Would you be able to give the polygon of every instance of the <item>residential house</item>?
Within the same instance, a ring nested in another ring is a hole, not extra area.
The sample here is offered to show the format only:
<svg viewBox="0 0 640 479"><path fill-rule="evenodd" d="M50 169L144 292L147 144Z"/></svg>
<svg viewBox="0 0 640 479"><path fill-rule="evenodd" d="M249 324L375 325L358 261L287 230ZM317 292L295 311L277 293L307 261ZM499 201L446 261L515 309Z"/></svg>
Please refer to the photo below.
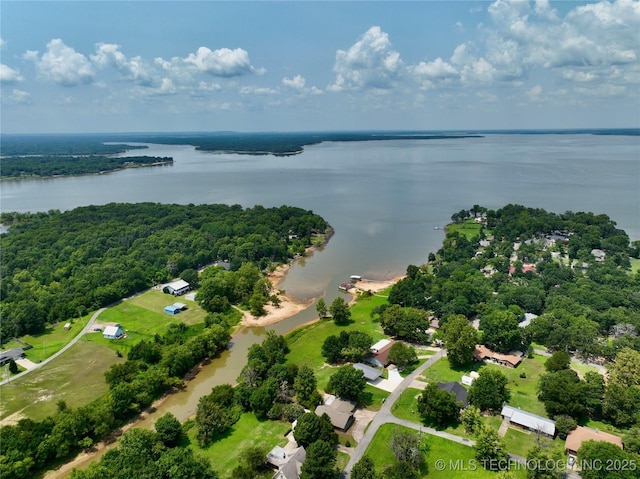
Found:
<svg viewBox="0 0 640 479"><path fill-rule="evenodd" d="M476 345L473 356L476 361L489 361L506 367L515 368L522 360L523 353L519 351L513 351L508 354L504 354L495 352L483 345Z"/></svg>
<svg viewBox="0 0 640 479"><path fill-rule="evenodd" d="M267 455L267 465L276 469L273 479L300 479L301 468L306 458L306 450L301 446L291 450L287 450L279 446L275 446Z"/></svg>
<svg viewBox="0 0 640 479"><path fill-rule="evenodd" d="M387 367L390 363L388 358L389 352L392 346L396 342L388 339L383 339L374 344L370 349L373 355L365 360L374 366L381 367Z"/></svg>
<svg viewBox="0 0 640 479"><path fill-rule="evenodd" d="M380 378L381 374L381 371L375 368L369 366L362 363L356 363L352 365L356 369L362 371L366 380L370 382L373 382Z"/></svg>
<svg viewBox="0 0 640 479"><path fill-rule="evenodd" d="M171 295L178 296L184 294L190 290L190 284L181 279L167 285L166 288Z"/></svg>
<svg viewBox="0 0 640 479"><path fill-rule="evenodd" d="M115 324L117 325L112 325L106 326L103 333L103 337L107 339L120 339L123 335L124 337L124 332L118 323Z"/></svg>
<svg viewBox="0 0 640 479"><path fill-rule="evenodd" d="M582 444L590 440L607 442L615 445L623 449L623 443L621 438L612 434L586 427L579 426L569 433L565 442L565 449L568 454L576 455Z"/></svg>
<svg viewBox="0 0 640 479"><path fill-rule="evenodd" d="M462 407L465 408L468 406L467 395L467 389L458 382L453 381L444 383L439 381L437 384L438 389L443 390L455 395L456 401L462 403Z"/></svg>
<svg viewBox="0 0 640 479"><path fill-rule="evenodd" d="M555 421L523 410L506 405L503 406L501 413L502 418L509 421L510 425L514 425L527 430L542 434L550 438L555 437Z"/></svg>
<svg viewBox="0 0 640 479"><path fill-rule="evenodd" d="M19 359L23 358L25 353L23 348L15 348L13 349L7 350L0 353L0 366L7 364L13 359L15 361Z"/></svg>
<svg viewBox="0 0 640 479"><path fill-rule="evenodd" d="M330 395L325 404L317 406L315 410L316 415L321 416L324 414L328 415L334 428L335 428L341 431L347 431L354 421L354 413L356 406L353 402L340 399Z"/></svg>

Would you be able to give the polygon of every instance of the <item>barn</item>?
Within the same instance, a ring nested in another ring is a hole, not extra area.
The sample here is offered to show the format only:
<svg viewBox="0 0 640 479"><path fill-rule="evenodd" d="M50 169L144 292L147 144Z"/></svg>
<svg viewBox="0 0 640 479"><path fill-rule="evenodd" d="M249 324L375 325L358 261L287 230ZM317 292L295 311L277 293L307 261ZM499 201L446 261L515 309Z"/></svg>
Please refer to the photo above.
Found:
<svg viewBox="0 0 640 479"><path fill-rule="evenodd" d="M178 296L184 294L190 290L190 284L180 278L179 280L173 282L168 284L166 288L171 295Z"/></svg>
<svg viewBox="0 0 640 479"><path fill-rule="evenodd" d="M124 334L124 332L119 325L116 325L112 326L107 326L104 331L103 333L103 337L107 339L120 339Z"/></svg>

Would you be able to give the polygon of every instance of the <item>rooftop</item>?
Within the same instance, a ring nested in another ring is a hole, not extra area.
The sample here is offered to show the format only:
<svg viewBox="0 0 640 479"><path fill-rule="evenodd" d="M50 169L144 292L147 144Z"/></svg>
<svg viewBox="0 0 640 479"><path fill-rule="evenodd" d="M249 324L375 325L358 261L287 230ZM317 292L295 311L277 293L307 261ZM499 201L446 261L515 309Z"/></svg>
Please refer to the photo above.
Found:
<svg viewBox="0 0 640 479"><path fill-rule="evenodd" d="M607 442L615 445L623 449L623 443L621 438L612 434L585 427L579 426L568 434L565 444L565 449L571 451L577 452L582 444L582 443L590 440Z"/></svg>

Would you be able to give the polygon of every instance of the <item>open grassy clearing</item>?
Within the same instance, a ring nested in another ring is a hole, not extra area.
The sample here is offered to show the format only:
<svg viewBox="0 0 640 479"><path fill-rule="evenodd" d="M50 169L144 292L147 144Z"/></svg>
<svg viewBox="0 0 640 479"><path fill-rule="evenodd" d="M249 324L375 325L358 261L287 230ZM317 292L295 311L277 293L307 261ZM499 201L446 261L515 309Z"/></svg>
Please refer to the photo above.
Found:
<svg viewBox="0 0 640 479"><path fill-rule="evenodd" d="M43 333L36 335L26 335L19 338L20 341L12 340L2 345L2 349L24 348L26 343L32 345L34 348L25 351L25 357L35 363L39 363L57 352L72 340L87 323L93 313L90 313L83 317L68 320L72 327L68 330L64 329L65 322L60 322L53 326L47 328Z"/></svg>
<svg viewBox="0 0 640 479"><path fill-rule="evenodd" d="M473 448L435 436L423 434L423 443L426 447L425 455L427 467L421 478L438 479L462 479L470 477L481 479L490 479L495 477L496 473L483 469L481 465L477 462L475 470L469 470L474 467L475 452ZM396 431L416 431L392 424L386 424L381 426L367 450L366 454L372 459L378 471L382 470L385 466L396 462L389 446L391 438ZM441 470L435 466L437 460L444 460L445 468ZM517 471L515 475L519 478L526 478L526 471ZM462 466L466 466L467 470L462 470ZM458 467L456 471L456 460Z"/></svg>
<svg viewBox="0 0 640 479"><path fill-rule="evenodd" d="M288 442L284 435L292 428L290 423L278 421L259 421L253 413L244 413L239 420L228 432L204 449L199 447L196 439L197 427L191 428L188 433L189 445L195 453L207 458L211 463L222 479L231 478L232 471L238 464L238 459L242 451L249 447L256 446L262 447L267 454L275 445L283 446Z"/></svg>
<svg viewBox="0 0 640 479"><path fill-rule="evenodd" d="M322 355L322 346L327 337L334 335L339 335L341 331L359 330L367 333L376 341L386 337L377 321L373 321L369 315L371 310L376 306L387 302L386 296L375 295L368 297L361 297L351 309L352 318L350 323L345 326L338 326L330 319L324 319L289 333L286 337L290 350L286 360L302 366L307 365L315 371L319 388L324 389L331 374L335 371L335 367L325 364L325 359Z"/></svg>
<svg viewBox="0 0 640 479"><path fill-rule="evenodd" d="M428 382L439 382L460 381L462 375L474 370L479 372L484 368L490 368L498 370L508 378L508 387L511 392L511 398L508 403L512 406L520 408L539 415L546 416L544 406L537 398L537 387L540 375L545 372L544 363L547 358L543 356L534 355L533 359L526 358L516 369L503 367L495 364L473 363L464 368L452 369L445 357L439 360L424 372L421 378ZM523 372L526 378L519 377Z"/></svg>
<svg viewBox="0 0 640 479"><path fill-rule="evenodd" d="M631 274L636 274L639 270L640 272L640 259L632 258L630 258L631 266Z"/></svg>
<svg viewBox="0 0 640 479"><path fill-rule="evenodd" d="M462 235L463 235L469 240L479 235L483 227L483 225L477 222L472 219L468 219L461 223L452 223L447 225L446 228L447 232L457 232ZM485 229L486 234L490 235L489 231Z"/></svg>
<svg viewBox="0 0 640 479"><path fill-rule="evenodd" d="M528 452L536 446L538 439L535 433L533 432L516 429L510 427L507 431L504 437L504 441L508 452L524 457L526 457ZM552 440L542 437L539 441L550 443L551 447L558 450L563 453L565 441L558 438Z"/></svg>
<svg viewBox="0 0 640 479"><path fill-rule="evenodd" d="M104 379L104 373L112 364L124 362L125 358L118 358L110 348L83 340L79 341L66 352L54 361L16 380L1 387L0 391L2 399L0 418L5 419L14 414L20 414L35 420L41 420L56 412L56 403L63 399L67 405L74 408L85 405L106 392L108 387Z"/></svg>

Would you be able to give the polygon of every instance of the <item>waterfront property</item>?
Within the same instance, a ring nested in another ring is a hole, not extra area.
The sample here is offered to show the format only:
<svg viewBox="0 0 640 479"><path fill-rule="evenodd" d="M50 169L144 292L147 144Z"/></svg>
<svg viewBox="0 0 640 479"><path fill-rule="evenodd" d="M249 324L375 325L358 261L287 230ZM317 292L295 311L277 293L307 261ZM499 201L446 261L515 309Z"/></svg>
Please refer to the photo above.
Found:
<svg viewBox="0 0 640 479"><path fill-rule="evenodd" d="M504 405L501 412L502 419L509 421L509 424L534 432L542 434L550 438L555 437L555 421L508 405Z"/></svg>

